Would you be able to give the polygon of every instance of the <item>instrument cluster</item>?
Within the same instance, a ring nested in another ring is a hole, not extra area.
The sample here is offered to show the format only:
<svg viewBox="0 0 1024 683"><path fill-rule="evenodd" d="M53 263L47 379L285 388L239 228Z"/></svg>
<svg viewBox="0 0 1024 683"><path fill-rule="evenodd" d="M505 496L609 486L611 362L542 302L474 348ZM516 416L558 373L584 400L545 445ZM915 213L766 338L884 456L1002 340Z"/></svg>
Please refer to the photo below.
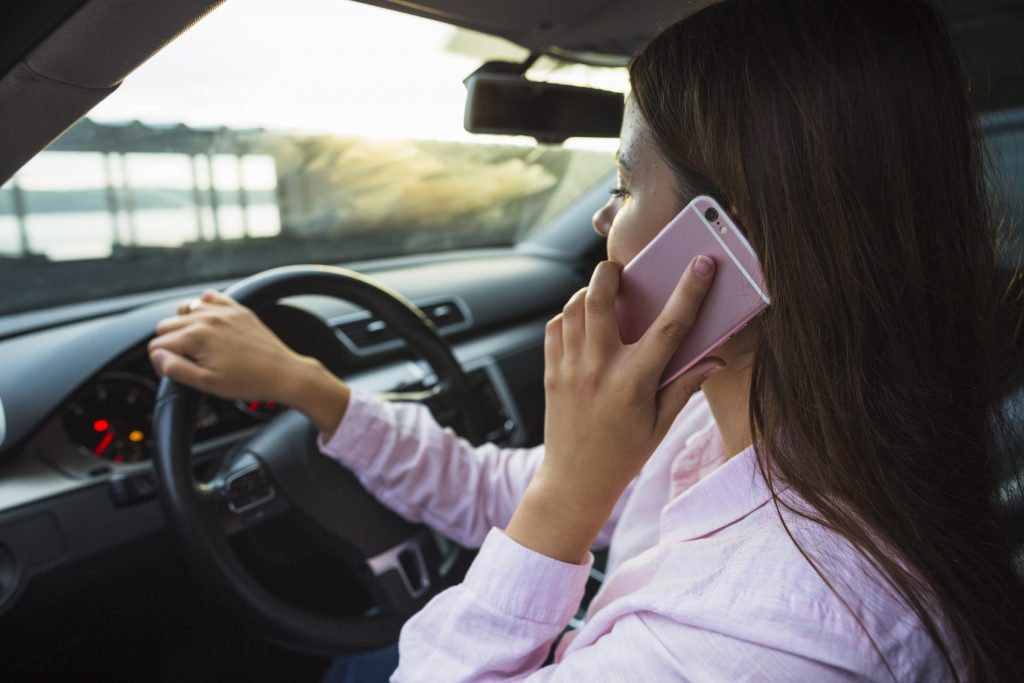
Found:
<svg viewBox="0 0 1024 683"><path fill-rule="evenodd" d="M158 380L146 358L103 372L84 386L65 403L63 410L63 424L66 434L85 456L118 464L140 463L151 459L153 448L153 416ZM273 403L231 401L205 396L196 419L194 442L199 444L222 435L252 426L279 413L284 407Z"/></svg>

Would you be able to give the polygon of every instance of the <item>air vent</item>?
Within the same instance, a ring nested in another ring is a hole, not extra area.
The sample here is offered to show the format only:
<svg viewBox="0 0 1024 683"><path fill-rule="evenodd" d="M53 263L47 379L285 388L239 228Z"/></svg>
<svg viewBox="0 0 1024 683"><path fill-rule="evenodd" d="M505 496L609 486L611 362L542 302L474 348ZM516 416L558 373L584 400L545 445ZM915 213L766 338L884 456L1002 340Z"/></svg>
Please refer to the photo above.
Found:
<svg viewBox="0 0 1024 683"><path fill-rule="evenodd" d="M361 313L331 321L339 337L355 352L362 354L384 351L398 346L400 342L384 321L365 313ZM470 322L466 312L465 304L453 297L420 302L415 302L440 331L449 333L469 327Z"/></svg>
<svg viewBox="0 0 1024 683"><path fill-rule="evenodd" d="M421 307L424 312L431 320L438 329L440 329L459 324L465 323L466 318L461 308L456 304L454 300L449 300L442 302L436 303Z"/></svg>
<svg viewBox="0 0 1024 683"><path fill-rule="evenodd" d="M353 345L361 349L371 348L395 340L395 335L390 331L382 320L371 318L365 318L361 320L339 324L336 329L350 340Z"/></svg>

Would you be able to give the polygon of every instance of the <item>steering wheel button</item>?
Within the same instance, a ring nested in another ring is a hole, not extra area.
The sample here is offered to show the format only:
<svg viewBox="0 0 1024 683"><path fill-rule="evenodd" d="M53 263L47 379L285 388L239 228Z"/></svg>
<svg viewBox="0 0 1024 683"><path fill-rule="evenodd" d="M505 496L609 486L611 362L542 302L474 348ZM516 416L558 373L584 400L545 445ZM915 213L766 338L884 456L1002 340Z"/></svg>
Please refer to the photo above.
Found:
<svg viewBox="0 0 1024 683"><path fill-rule="evenodd" d="M276 493L262 469L254 468L245 470L230 477L225 481L225 490L229 508L232 512L239 513L256 506L273 498Z"/></svg>

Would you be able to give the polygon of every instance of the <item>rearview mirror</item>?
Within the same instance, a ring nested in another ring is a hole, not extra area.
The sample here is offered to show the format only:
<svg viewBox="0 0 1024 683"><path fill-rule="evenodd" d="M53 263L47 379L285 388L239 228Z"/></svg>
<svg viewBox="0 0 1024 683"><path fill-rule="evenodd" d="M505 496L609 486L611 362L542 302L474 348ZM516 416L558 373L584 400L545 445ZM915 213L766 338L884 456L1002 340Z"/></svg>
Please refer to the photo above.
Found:
<svg viewBox="0 0 1024 683"><path fill-rule="evenodd" d="M543 143L560 143L571 137L618 137L623 117L624 99L622 93L559 84L530 81L520 74L489 71L486 65L466 78L467 95L463 125L468 132L508 135L528 135Z"/></svg>

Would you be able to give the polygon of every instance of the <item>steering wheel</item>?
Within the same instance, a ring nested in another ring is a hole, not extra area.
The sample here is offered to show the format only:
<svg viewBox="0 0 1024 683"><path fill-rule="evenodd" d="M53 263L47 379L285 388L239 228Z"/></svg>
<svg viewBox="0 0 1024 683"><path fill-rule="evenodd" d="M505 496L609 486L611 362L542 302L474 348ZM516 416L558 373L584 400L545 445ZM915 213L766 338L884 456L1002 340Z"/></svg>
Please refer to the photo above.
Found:
<svg viewBox="0 0 1024 683"><path fill-rule="evenodd" d="M163 508L195 574L232 611L273 641L299 651L330 654L367 650L396 641L402 624L444 586L444 566L458 549L423 526L408 522L372 497L349 470L320 453L316 443L317 430L303 414L291 409L278 416L226 458L219 471L207 481L196 481L191 460L194 426L202 394L196 390L165 378L160 384L154 414L155 444L154 464ZM407 344L409 349L429 364L439 380L432 391L389 395L393 399L417 400L438 393L451 403L463 420L459 432L474 441L483 433L484 418L470 383L448 345L422 311L399 294L354 271L324 266L291 266L268 270L234 284L225 293L255 311L284 297L311 294L331 296L357 304L376 315ZM361 616L327 616L295 605L275 595L251 575L229 545L228 536L288 512L296 512L299 519L331 543L378 605Z"/></svg>

